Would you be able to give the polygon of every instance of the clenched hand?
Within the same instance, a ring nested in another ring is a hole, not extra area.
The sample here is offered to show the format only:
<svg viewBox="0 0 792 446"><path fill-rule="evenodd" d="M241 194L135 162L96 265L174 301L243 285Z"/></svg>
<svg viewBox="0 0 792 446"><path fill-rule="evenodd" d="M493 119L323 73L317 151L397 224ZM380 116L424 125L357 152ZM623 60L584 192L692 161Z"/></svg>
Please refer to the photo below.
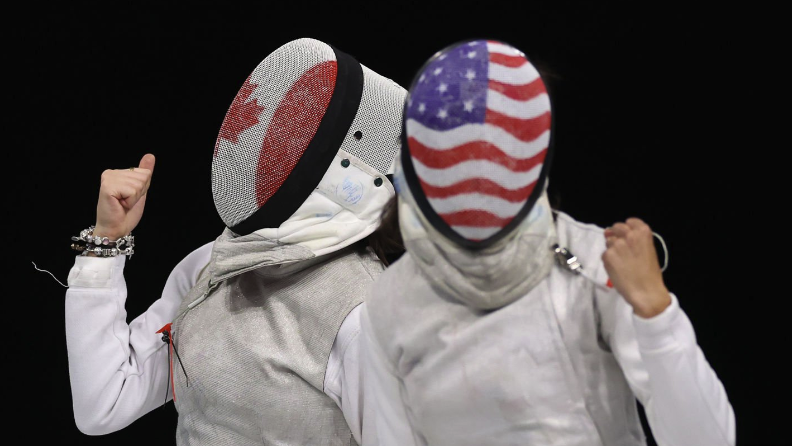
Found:
<svg viewBox="0 0 792 446"><path fill-rule="evenodd" d="M151 180L155 163L155 158L153 154L145 154L141 159L138 167L126 169L109 169L102 172L100 189L97 207L97 219L93 235L107 237L114 240L130 233L138 224L142 216L146 200L146 196Z"/></svg>
<svg viewBox="0 0 792 446"><path fill-rule="evenodd" d="M671 297L664 283L653 239L653 233L649 226L639 218L629 218L624 222L615 224L605 230L606 244L606 250L602 256L604 265L614 287L632 306L635 314L645 318L650 318L662 312L671 302Z"/></svg>

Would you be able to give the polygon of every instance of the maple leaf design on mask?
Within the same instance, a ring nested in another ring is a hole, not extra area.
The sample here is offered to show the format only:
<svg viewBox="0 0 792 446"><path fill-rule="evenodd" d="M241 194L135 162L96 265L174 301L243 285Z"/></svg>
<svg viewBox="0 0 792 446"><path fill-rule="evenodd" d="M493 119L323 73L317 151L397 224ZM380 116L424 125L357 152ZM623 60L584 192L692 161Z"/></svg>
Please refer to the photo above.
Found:
<svg viewBox="0 0 792 446"><path fill-rule="evenodd" d="M220 132L218 140L222 138L236 144L241 133L259 123L259 115L265 108L259 105L256 98L248 102L248 100L255 89L256 85L250 82L249 76L240 90L234 99L228 111Z"/></svg>

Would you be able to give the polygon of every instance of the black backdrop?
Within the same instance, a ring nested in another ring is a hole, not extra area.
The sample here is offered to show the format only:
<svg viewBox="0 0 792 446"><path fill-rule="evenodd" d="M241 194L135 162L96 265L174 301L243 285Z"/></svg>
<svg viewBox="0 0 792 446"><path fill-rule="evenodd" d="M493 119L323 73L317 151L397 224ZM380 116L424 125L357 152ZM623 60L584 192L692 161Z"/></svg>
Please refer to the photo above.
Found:
<svg viewBox="0 0 792 446"><path fill-rule="evenodd" d="M695 326L700 346L724 384L736 413L738 445L787 444L785 373L775 355L786 353L781 317L789 307L771 283L777 272L757 268L761 262L783 262L783 253L766 250L760 216L765 211L753 201L757 133L761 132L760 80L750 77L761 28L750 10L727 11L669 5L615 6L550 2L451 4L427 8L427 2L335 4L324 7L269 2L246 6L217 6L212 8L111 10L100 7L40 7L9 17L5 73L14 77L5 90L11 168L6 170L6 188L12 207L6 220L6 247L13 280L5 295L14 306L5 319L12 322L4 364L12 426L35 426L28 434L35 443L53 441L69 444L173 444L176 416L171 403L154 411L120 432L100 437L85 436L76 429L72 418L63 322L63 288L38 265L64 283L73 259L69 237L94 222L100 173L105 169L135 166L144 153L153 152L158 159L145 214L135 233L139 247L124 271L129 285L128 320L143 312L157 297L171 268L192 249L216 237L224 227L213 207L210 189L210 156L224 114L245 78L268 53L293 38L312 37L331 43L374 70L406 86L417 68L435 51L457 41L477 37L499 39L517 46L547 71L555 109L555 157L550 176L550 191L560 208L580 220L604 226L634 215L643 219L666 239L671 261L664 278Z"/></svg>

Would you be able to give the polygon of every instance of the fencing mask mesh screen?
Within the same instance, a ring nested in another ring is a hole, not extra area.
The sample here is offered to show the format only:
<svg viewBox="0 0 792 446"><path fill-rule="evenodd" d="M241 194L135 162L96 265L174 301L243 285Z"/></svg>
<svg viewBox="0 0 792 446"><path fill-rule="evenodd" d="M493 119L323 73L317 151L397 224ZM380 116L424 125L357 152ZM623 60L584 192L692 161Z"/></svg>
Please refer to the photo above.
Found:
<svg viewBox="0 0 792 446"><path fill-rule="evenodd" d="M431 225L452 241L471 249L487 247L513 230L526 216L542 191L549 166L551 123L550 101L541 76L522 52L507 44L495 41L475 40L453 45L433 55L417 74L408 92L404 129L405 149L401 152L405 179L418 206Z"/></svg>
<svg viewBox="0 0 792 446"><path fill-rule="evenodd" d="M364 67L352 57L325 43L314 39L304 38L289 42L269 54L247 78L232 103L222 124L215 146L212 167L212 191L217 210L225 224L237 234L247 234L261 228L276 228L293 214L317 186L340 148L353 154L382 173L387 173L399 148L399 132L405 92L398 84Z"/></svg>

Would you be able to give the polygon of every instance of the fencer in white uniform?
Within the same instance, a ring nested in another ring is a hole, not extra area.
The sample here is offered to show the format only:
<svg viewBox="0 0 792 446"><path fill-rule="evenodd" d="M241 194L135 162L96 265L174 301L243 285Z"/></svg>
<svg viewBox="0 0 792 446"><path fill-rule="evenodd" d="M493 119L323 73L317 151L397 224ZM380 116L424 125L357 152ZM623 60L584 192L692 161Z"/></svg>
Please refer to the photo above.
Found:
<svg viewBox="0 0 792 446"><path fill-rule="evenodd" d="M217 211L227 227L218 238L192 251L171 273L160 298L129 324L126 319L127 289L123 273L128 252L121 238L131 232L140 220L154 165L153 155L144 156L138 168L107 170L103 175L96 226L82 233L76 246L91 255L78 255L69 276L65 302L66 336L75 421L80 431L95 436L119 430L172 399L178 412L176 439L179 445L347 445L361 442L362 413L357 342L360 305L367 287L385 267L366 243L378 227L383 207L395 193L388 176L399 147L405 89L326 43L308 38L288 42L267 56L247 78L226 115L214 149L205 152L212 165L212 190ZM163 240L138 240L138 250L154 252Z"/></svg>
<svg viewBox="0 0 792 446"><path fill-rule="evenodd" d="M362 346L365 376L364 405L377 408L363 423L364 445L587 445L646 445L636 403L643 404L654 439L663 446L723 446L735 444L735 418L725 390L696 341L694 329L675 295L666 290L649 226L635 218L604 229L551 210L546 193L551 152L551 103L540 75L522 52L504 42L477 40L455 44L436 53L418 72L408 92L402 149L395 175L400 226L407 252L378 278L361 312Z"/></svg>

